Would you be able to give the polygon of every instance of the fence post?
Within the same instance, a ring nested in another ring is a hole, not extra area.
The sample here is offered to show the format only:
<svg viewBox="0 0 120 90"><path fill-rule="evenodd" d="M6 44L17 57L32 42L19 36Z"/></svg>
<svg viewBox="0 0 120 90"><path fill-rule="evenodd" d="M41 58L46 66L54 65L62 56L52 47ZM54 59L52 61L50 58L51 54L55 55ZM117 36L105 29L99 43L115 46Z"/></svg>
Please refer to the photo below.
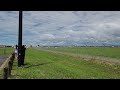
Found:
<svg viewBox="0 0 120 90"><path fill-rule="evenodd" d="M3 69L3 79L8 79L8 68L7 67Z"/></svg>
<svg viewBox="0 0 120 90"><path fill-rule="evenodd" d="M12 63L10 60L8 63L8 75L10 76L11 75Z"/></svg>
<svg viewBox="0 0 120 90"><path fill-rule="evenodd" d="M12 66L13 66L13 64L14 58L12 57L10 57L11 65ZM12 68L12 67L11 67L11 68Z"/></svg>
<svg viewBox="0 0 120 90"><path fill-rule="evenodd" d="M11 64L11 69L12 69L14 58L15 60L14 54L14 52L10 58Z"/></svg>
<svg viewBox="0 0 120 90"><path fill-rule="evenodd" d="M10 58L9 62L8 63L8 67L3 68L3 79L9 79L7 78L11 75L12 65L13 67L13 62L15 58L14 52Z"/></svg>
<svg viewBox="0 0 120 90"><path fill-rule="evenodd" d="M13 53L12 55L13 61L15 58L15 53Z"/></svg>

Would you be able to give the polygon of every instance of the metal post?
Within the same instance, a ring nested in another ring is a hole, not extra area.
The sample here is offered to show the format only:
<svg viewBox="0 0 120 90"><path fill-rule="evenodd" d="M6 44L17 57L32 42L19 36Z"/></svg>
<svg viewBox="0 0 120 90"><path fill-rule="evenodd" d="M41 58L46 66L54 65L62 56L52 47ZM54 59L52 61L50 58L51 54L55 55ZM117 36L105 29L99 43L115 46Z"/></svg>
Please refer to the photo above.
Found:
<svg viewBox="0 0 120 90"><path fill-rule="evenodd" d="M22 66L21 65L21 61L22 57L21 58L22 52L22 11L19 11L19 27L18 40L18 67Z"/></svg>

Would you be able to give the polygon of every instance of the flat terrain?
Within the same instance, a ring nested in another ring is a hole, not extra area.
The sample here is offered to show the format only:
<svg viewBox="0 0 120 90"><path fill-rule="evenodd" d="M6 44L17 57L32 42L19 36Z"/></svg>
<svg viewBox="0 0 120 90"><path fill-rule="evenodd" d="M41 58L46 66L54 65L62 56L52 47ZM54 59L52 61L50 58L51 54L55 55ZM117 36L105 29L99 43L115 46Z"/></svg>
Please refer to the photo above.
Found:
<svg viewBox="0 0 120 90"><path fill-rule="evenodd" d="M0 48L0 66L4 63L7 58L14 52L14 48ZM0 80L2 77L2 69L0 67Z"/></svg>
<svg viewBox="0 0 120 90"><path fill-rule="evenodd" d="M67 55L65 54L52 52L52 51L56 51L52 49L54 48L28 48L26 52L25 62L25 66L17 68L17 60L15 60L12 72L12 76L9 78L14 79L14 78L19 79L120 79L120 64L119 64L112 62L108 62L106 61L102 63L99 63L99 61L96 62L95 60L85 60L80 57L72 56L68 54ZM101 54L104 53L105 53L105 55L100 57L106 57L118 59L120 58L119 53L118 53L120 49L118 48L107 50L107 48L106 47L106 51L103 49L98 49L91 48L89 52L86 51L86 52L88 55L90 51L99 52L100 52L96 50L101 50ZM67 48L65 49L66 48L62 49L62 48L58 51L64 52L75 53L75 50L82 51L83 51L84 55L85 53L82 47L82 50L75 48L77 49L72 49L67 51ZM93 54L91 55L97 56L98 54L91 52L90 55ZM88 50L87 48L83 48L86 50ZM113 51L113 55L112 53ZM103 52L102 51L103 50Z"/></svg>
<svg viewBox="0 0 120 90"><path fill-rule="evenodd" d="M96 56L102 57L106 57L114 59L116 59L120 60L120 46L119 48L115 47L114 48L110 47L60 47L58 48L45 48L48 50L53 50L51 51L55 50L53 51L59 51L71 53L83 55Z"/></svg>
<svg viewBox="0 0 120 90"><path fill-rule="evenodd" d="M14 51L13 48L0 48L0 67L3 63L13 52Z"/></svg>
<svg viewBox="0 0 120 90"><path fill-rule="evenodd" d="M0 55L9 55L14 52L14 48L9 47L11 48L7 47L5 48L0 48Z"/></svg>

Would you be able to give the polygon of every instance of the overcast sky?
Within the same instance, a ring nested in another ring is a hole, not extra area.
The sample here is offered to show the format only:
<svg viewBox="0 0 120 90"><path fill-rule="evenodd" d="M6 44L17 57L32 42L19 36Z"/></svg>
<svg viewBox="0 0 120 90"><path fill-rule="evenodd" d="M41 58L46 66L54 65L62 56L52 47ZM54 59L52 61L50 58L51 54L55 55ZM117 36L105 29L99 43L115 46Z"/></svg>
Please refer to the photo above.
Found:
<svg viewBox="0 0 120 90"><path fill-rule="evenodd" d="M101 44L110 45L120 45L120 11L24 11L23 14L23 44L36 45L82 45L103 45ZM14 45L18 43L18 13L20 12L14 11L0 11L0 44L3 44Z"/></svg>

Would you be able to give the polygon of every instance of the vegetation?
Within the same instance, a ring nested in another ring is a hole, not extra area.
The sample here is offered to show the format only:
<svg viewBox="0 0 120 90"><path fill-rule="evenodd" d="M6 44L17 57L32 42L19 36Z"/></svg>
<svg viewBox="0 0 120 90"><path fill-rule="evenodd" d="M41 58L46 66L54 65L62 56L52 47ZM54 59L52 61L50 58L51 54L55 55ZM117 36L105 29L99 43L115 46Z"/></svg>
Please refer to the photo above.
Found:
<svg viewBox="0 0 120 90"><path fill-rule="evenodd" d="M86 61L79 58L75 58L73 57L67 56L60 54L51 53L46 51L37 50L32 48L28 48L26 52L25 62L25 66L21 67L17 67L17 60L15 60L12 72L12 76L9 78L14 79L119 79L120 77L120 65L118 64L108 64L104 63L104 64L97 63L93 61ZM75 48L72 49L68 51L72 52L76 52L74 51L77 50L80 52L86 53L84 52L85 48L80 51L79 49ZM96 50L102 50L99 48L87 48L90 50L95 52L99 52ZM105 52L111 53L107 51L108 48L104 48L106 49L106 52L104 51L107 57L108 54ZM92 52L90 53L88 52L90 55L91 53L93 54L91 55L96 54ZM65 50L65 48L62 50L67 51L67 47ZM110 54L110 58L112 55L113 54ZM117 59L119 57L118 55ZM58 48L61 49L63 48ZM114 53L114 48L113 51ZM116 48L115 50L117 50ZM117 52L119 52L118 50Z"/></svg>
<svg viewBox="0 0 120 90"><path fill-rule="evenodd" d="M120 48L116 47L117 48L107 47L67 47L69 48L65 47L61 47L57 48L47 48L48 50L52 50L66 52L77 54L88 55L97 56L104 57L108 57L114 59L119 59L120 61Z"/></svg>
<svg viewBox="0 0 120 90"><path fill-rule="evenodd" d="M6 59L2 65L1 67L1 64L0 65L0 79L2 79L3 70L2 70L4 66L6 66L8 62L8 59L7 58L3 58L4 55L7 55L9 59L9 56L13 53L14 49L10 47L5 47L7 48L0 48L0 55L1 59L0 57L0 64L1 62L2 61L4 60L2 59Z"/></svg>
<svg viewBox="0 0 120 90"><path fill-rule="evenodd" d="M8 55L13 53L14 52L14 48L8 47L3 47L5 48L0 48L0 55L3 55L8 54Z"/></svg>

